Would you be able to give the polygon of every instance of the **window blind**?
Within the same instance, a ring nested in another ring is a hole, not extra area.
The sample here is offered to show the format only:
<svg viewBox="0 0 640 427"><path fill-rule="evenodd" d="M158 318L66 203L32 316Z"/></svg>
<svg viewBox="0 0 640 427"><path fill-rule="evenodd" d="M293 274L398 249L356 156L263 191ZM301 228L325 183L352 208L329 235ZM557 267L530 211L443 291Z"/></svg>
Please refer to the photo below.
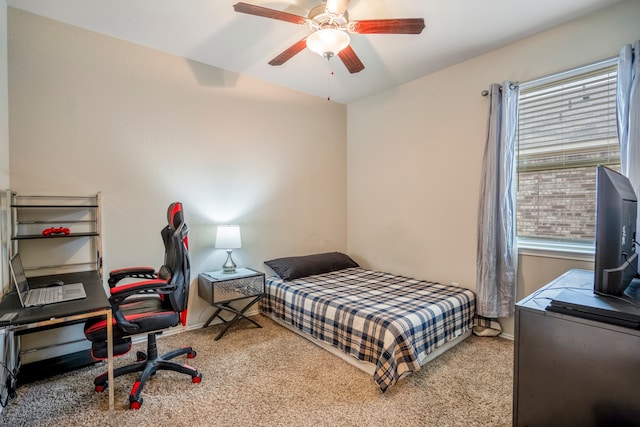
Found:
<svg viewBox="0 0 640 427"><path fill-rule="evenodd" d="M590 165L619 163L619 154L615 119L616 83L617 66L609 66L604 69L541 86L522 90L519 103L518 154L518 171L553 169L581 165Z"/></svg>

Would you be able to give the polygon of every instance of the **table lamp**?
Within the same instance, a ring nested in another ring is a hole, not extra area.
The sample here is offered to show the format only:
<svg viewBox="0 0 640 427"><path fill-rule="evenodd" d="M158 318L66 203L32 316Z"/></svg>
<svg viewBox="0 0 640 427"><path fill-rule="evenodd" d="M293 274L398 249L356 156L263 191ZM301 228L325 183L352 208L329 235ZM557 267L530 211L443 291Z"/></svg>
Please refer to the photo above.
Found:
<svg viewBox="0 0 640 427"><path fill-rule="evenodd" d="M235 273L236 269L236 265L232 258L232 253L233 249L241 248L241 240L240 227L237 225L221 225L217 227L217 232L215 244L215 249L225 249L227 253L227 258L222 267L223 273Z"/></svg>

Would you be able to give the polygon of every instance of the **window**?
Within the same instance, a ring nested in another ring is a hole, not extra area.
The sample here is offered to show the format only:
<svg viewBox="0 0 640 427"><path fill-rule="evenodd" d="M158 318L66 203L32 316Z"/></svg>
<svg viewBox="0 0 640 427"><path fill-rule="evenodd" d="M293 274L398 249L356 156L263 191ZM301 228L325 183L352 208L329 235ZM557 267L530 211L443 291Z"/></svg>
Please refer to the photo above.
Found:
<svg viewBox="0 0 640 427"><path fill-rule="evenodd" d="M517 163L517 231L519 246L549 249L556 248L572 251L581 248L593 251L595 228L595 166L601 164L619 171L620 161L616 125L616 82L617 64L614 59L520 85L518 129L516 153Z"/></svg>

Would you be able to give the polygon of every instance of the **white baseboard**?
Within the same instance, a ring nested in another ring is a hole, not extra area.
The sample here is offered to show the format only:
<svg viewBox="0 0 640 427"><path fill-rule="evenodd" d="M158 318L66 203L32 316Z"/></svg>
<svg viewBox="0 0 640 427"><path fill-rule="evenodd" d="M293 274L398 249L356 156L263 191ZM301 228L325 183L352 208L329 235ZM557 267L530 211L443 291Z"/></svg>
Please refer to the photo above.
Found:
<svg viewBox="0 0 640 427"><path fill-rule="evenodd" d="M184 332L203 328L206 322L198 322L200 323L189 324L183 327L176 327L169 329L163 331L162 336L169 336L180 333ZM146 334L142 334L132 338L132 343L136 344L137 343L146 342ZM260 314L259 308L252 308L245 313L246 316L249 317ZM217 318L209 324L212 325L220 324L223 322L218 318Z"/></svg>

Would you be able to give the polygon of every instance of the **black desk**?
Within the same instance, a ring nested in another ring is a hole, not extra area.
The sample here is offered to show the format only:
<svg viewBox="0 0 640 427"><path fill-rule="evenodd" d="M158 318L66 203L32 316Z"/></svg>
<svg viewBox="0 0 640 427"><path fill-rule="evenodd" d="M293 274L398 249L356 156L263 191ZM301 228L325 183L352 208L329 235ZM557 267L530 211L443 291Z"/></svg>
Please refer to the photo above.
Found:
<svg viewBox="0 0 640 427"><path fill-rule="evenodd" d="M17 312L18 314L11 322L0 325L0 327L9 328L18 334L28 333L30 329L39 328L93 317L107 315L107 325L112 325L112 313L110 304L104 290L100 276L96 271L90 271L29 278L29 284L34 288L55 280L61 280L65 283L83 282L87 296L83 299L52 304L45 306L22 308L15 290L5 295L0 302L0 313ZM108 341L108 360L109 384L113 385L113 338L112 330L109 326L107 331ZM109 390L109 419L113 410L114 404L113 386Z"/></svg>

